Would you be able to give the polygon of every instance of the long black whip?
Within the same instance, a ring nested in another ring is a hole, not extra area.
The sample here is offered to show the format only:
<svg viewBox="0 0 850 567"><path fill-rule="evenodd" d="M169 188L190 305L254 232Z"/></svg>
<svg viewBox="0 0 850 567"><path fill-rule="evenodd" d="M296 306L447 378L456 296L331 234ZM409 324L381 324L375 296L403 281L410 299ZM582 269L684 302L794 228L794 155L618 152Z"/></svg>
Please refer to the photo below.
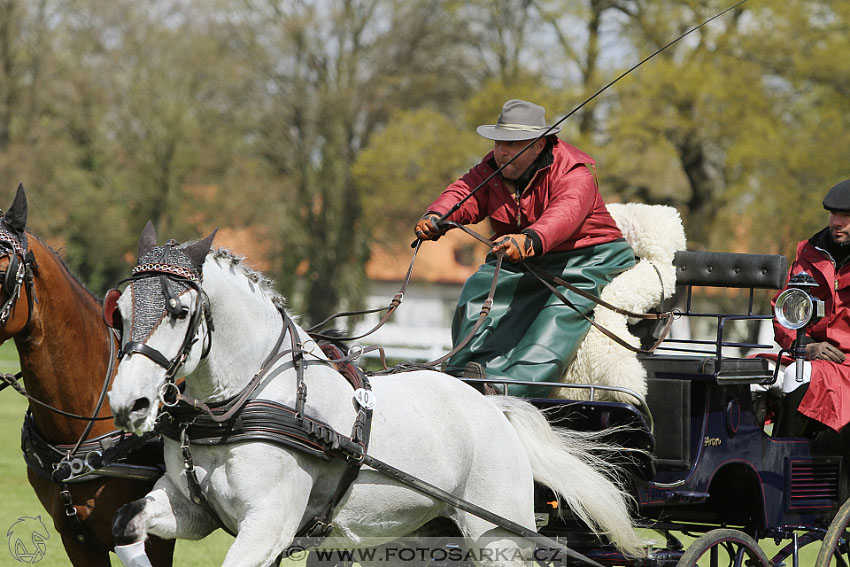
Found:
<svg viewBox="0 0 850 567"><path fill-rule="evenodd" d="M749 0L740 0L740 1L718 13L680 35L637 63L605 85L584 101L549 127L542 133L532 140L516 154L492 173L461 199L436 221L436 225L445 220L455 212L470 198L494 177L532 146L538 140L547 136L554 129L579 110L592 101L612 86L639 67L654 57L692 33L698 30L714 20L737 8ZM411 243L411 247L415 247L420 238L418 238Z"/></svg>

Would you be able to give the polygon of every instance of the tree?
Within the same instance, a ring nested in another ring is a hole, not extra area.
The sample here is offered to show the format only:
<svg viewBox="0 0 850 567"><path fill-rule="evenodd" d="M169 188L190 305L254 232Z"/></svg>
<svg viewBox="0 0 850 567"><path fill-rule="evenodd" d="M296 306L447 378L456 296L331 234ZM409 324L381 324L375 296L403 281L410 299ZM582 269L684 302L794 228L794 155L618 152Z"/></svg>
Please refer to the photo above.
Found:
<svg viewBox="0 0 850 567"><path fill-rule="evenodd" d="M729 226L771 225L776 214L752 215L763 209L754 198L761 187L777 190L777 180L765 181L796 161L794 148L783 142L792 137L816 135L809 126L791 119L798 105L811 118L829 107L802 94L810 89L786 60L806 51L807 42L836 43L832 51L836 54L847 40L829 30L844 18L829 2L813 10L811 3L792 2L781 5L747 4L695 32L637 70L608 95L614 100L599 139L602 184L613 187L622 198L679 205L684 213L690 245L721 250L742 236L725 229ZM636 50L635 61L726 6L718 2L629 2L619 8L630 20L624 28ZM751 246L773 240L767 251L783 249L773 233L766 239L751 233Z"/></svg>
<svg viewBox="0 0 850 567"><path fill-rule="evenodd" d="M439 1L412 3L392 0L348 1L324 5L324 12L312 3L270 2L254 6L255 24L253 36L243 35L243 40L251 43L252 65L260 82L257 87L258 107L254 148L286 183L285 211L279 236L281 240L279 279L292 296L296 288L295 274L302 277L306 319L315 322L332 313L343 300L351 302L362 296L363 268L369 252L370 227L364 224L362 196L351 170L360 151L368 145L374 132L384 125L393 111L428 103L443 106L461 91L464 83L453 49L462 30L446 18Z"/></svg>

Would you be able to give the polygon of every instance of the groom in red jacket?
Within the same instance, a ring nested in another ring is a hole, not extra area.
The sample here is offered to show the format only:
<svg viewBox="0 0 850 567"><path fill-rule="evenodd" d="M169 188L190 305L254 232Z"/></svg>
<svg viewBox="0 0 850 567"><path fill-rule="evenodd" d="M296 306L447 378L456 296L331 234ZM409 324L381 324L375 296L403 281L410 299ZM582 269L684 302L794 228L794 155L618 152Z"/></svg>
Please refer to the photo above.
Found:
<svg viewBox="0 0 850 567"><path fill-rule="evenodd" d="M850 350L850 180L845 180L831 188L823 201L823 207L829 212L828 225L810 238L798 243L795 260L790 270L789 276L805 271L815 279L818 285L810 292L825 303L825 317L807 329L804 339L806 356L803 384L796 382L795 366L791 365L786 373L783 389L789 398L799 399L798 412L837 431L850 422ZM796 332L783 327L774 320L775 341L784 348L790 348L796 339ZM796 431L788 432L797 434L811 429L797 419Z"/></svg>

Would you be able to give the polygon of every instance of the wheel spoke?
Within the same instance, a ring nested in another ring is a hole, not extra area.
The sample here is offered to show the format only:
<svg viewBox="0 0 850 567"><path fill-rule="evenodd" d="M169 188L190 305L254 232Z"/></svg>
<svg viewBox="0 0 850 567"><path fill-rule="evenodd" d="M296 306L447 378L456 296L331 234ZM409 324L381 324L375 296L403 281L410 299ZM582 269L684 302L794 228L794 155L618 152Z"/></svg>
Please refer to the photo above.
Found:
<svg viewBox="0 0 850 567"><path fill-rule="evenodd" d="M742 560L743 560L744 553L745 549L743 546L740 546L737 551L735 558L734 565L736 567L741 567L743 564Z"/></svg>
<svg viewBox="0 0 850 567"><path fill-rule="evenodd" d="M708 532L699 537L687 548L677 564L677 567L721 567L721 564L730 567L770 567L770 561L754 539L742 531L728 528L719 528Z"/></svg>

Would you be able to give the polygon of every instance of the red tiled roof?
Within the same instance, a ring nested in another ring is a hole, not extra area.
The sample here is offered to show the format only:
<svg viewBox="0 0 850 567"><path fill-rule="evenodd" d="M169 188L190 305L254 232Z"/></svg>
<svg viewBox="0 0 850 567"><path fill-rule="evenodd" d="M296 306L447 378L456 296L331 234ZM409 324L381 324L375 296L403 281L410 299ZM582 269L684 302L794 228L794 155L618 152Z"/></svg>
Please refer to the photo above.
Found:
<svg viewBox="0 0 850 567"><path fill-rule="evenodd" d="M436 242L424 242L417 255L413 277L414 281L457 284L463 283L477 268L482 262L488 250L485 246L459 230L451 230ZM372 246L371 257L366 266L366 273L369 280L386 281L400 281L404 279L413 255L413 249L406 243L391 247L378 245ZM488 227L484 224L471 227L478 232L487 235Z"/></svg>

